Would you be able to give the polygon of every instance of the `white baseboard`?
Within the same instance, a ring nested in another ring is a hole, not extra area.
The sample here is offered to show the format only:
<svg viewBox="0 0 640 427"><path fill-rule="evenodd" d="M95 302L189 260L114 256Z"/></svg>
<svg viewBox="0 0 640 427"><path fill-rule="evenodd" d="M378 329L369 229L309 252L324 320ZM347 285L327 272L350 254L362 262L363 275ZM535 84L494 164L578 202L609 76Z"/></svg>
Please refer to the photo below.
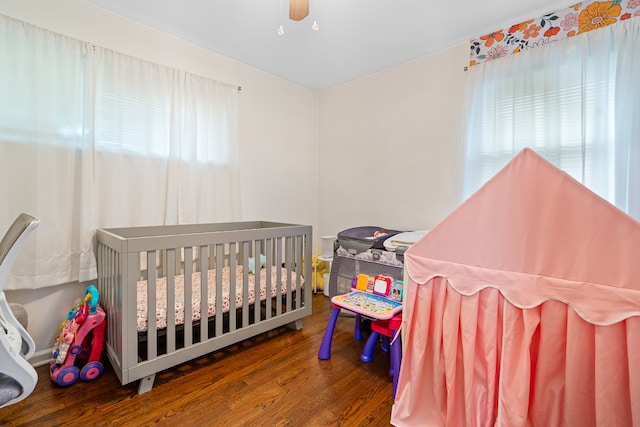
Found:
<svg viewBox="0 0 640 427"><path fill-rule="evenodd" d="M53 352L53 348L49 348L44 350L36 351L28 361L33 367L37 367L49 364L52 357Z"/></svg>

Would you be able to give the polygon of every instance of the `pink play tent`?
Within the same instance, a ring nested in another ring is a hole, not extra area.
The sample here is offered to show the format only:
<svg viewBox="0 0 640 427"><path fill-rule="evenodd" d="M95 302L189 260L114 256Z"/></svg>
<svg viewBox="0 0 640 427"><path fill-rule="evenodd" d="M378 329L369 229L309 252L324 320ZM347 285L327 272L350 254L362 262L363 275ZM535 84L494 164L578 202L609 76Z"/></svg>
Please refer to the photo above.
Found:
<svg viewBox="0 0 640 427"><path fill-rule="evenodd" d="M396 426L640 426L640 224L531 151L526 148L481 188L405 253L405 298L403 333L404 352L391 423Z"/></svg>

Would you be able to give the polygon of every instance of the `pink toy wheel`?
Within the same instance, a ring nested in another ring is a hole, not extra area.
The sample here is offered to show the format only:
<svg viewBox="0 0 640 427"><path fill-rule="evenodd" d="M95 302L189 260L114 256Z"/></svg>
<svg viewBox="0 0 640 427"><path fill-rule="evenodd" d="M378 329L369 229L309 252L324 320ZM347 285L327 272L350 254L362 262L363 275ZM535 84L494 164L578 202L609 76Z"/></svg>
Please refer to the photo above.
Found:
<svg viewBox="0 0 640 427"><path fill-rule="evenodd" d="M85 381L90 381L94 380L100 376L103 370L103 366L101 362L88 362L82 369L80 373L80 377Z"/></svg>
<svg viewBox="0 0 640 427"><path fill-rule="evenodd" d="M76 382L79 376L79 368L75 366L69 366L61 369L55 378L55 382L59 385L65 387L70 385Z"/></svg>

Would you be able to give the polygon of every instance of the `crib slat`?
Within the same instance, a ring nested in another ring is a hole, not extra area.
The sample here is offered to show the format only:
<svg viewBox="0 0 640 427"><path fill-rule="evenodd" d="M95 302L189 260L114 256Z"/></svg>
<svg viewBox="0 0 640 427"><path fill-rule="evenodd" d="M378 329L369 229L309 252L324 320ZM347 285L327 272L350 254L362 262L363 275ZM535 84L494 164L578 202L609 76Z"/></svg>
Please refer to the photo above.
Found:
<svg viewBox="0 0 640 427"><path fill-rule="evenodd" d="M254 284L254 322L256 323L260 321L261 315L260 304L261 306L261 297L260 293L261 287L261 267L260 256L262 252L262 240L255 240L254 243L254 258L255 262L254 267L255 267Z"/></svg>
<svg viewBox="0 0 640 427"><path fill-rule="evenodd" d="M121 259L114 249L111 253L105 255L110 257L112 261L110 268L111 270L111 277L107 284L111 289L109 301L110 301L111 307L120 307L122 304L122 298L123 298L120 279L122 275ZM110 332L110 342L115 344L117 354L123 354L122 335L122 326L117 317L117 312L113 309L111 310L111 322L115 324L110 329L109 327L110 323L107 323L107 328Z"/></svg>
<svg viewBox="0 0 640 427"><path fill-rule="evenodd" d="M157 302L156 298L157 284L156 282L157 278L156 251L147 251L147 271L148 275L147 286L147 319L148 323L147 332L147 349L148 361L157 358L157 324L156 320Z"/></svg>
<svg viewBox="0 0 640 427"><path fill-rule="evenodd" d="M223 332L223 322L224 318L223 309L223 280L224 244L217 244L215 247L215 266L216 270L215 293L215 305L216 309L215 322L215 336L221 336ZM231 303L231 295L229 298Z"/></svg>
<svg viewBox="0 0 640 427"><path fill-rule="evenodd" d="M208 272L209 268L208 264L209 258L209 245L200 246L200 282L200 342L206 341L208 337Z"/></svg>
<svg viewBox="0 0 640 427"><path fill-rule="evenodd" d="M249 286L248 267L249 241L244 241L243 244L243 286L243 297L242 302L243 300L242 321L242 327L247 327L249 323L249 303L248 298Z"/></svg>
<svg viewBox="0 0 640 427"><path fill-rule="evenodd" d="M283 302L282 287L282 269L278 268L276 272L276 282L278 287L276 303L277 304L276 311L276 315L278 316L282 315L282 306ZM282 264L282 255L283 245L282 238L278 238L276 245L276 264L279 268Z"/></svg>
<svg viewBox="0 0 640 427"><path fill-rule="evenodd" d="M236 304L236 297L237 289L236 291L237 270L236 243L232 241L229 245L229 258L230 278L229 301L229 328L230 332L235 331L237 326L236 323L236 315L237 311Z"/></svg>
<svg viewBox="0 0 640 427"><path fill-rule="evenodd" d="M292 262L293 250L292 237L288 236L290 237L286 237L285 266L287 271L286 286L286 300L285 311L288 312L292 309L291 278L291 271L293 267Z"/></svg>
<svg viewBox="0 0 640 427"><path fill-rule="evenodd" d="M296 309L300 309L302 305L303 299L303 291L300 284L302 275L303 259L303 236L295 236L296 244L295 258L294 265L295 267L290 274L292 276L290 282L291 286L293 286L294 278L296 278L296 294L295 305Z"/></svg>
<svg viewBox="0 0 640 427"><path fill-rule="evenodd" d="M184 347L187 348L193 344L193 336L192 332L193 322L193 308L192 304L193 298L193 247L184 247L184 254L185 259L184 266L184 329Z"/></svg>
<svg viewBox="0 0 640 427"><path fill-rule="evenodd" d="M176 345L175 341L176 335L176 315L174 307L176 307L175 282L175 263L176 253L175 249L168 249L166 252L166 281L167 285L166 294L166 317L167 315L166 324L166 338L167 354L174 353Z"/></svg>
<svg viewBox="0 0 640 427"><path fill-rule="evenodd" d="M117 349L119 343L114 342L114 330L118 327L117 323L111 324L114 320L113 311L113 295L114 285L113 281L114 273L113 269L116 257L112 255L115 251L98 241L97 250L97 262L102 268L98 270L98 282L99 298L100 304L104 307L106 315L107 325L106 333L105 337L108 343L112 343ZM119 355L119 348L117 350Z"/></svg>
<svg viewBox="0 0 640 427"><path fill-rule="evenodd" d="M266 267L266 281L265 286L266 295L265 302L265 319L270 319L272 312L272 295L273 283L272 279L273 261L273 239L266 239L265 247Z"/></svg>
<svg viewBox="0 0 640 427"><path fill-rule="evenodd" d="M132 361L137 361L139 353L138 348L139 344L137 330L137 306L133 299L137 297L137 280L139 272L139 253L119 253L122 278L126 278L125 284L119 284L122 302L123 320L118 333L118 339L121 339L123 348L122 352L127 355L123 359L124 366Z"/></svg>

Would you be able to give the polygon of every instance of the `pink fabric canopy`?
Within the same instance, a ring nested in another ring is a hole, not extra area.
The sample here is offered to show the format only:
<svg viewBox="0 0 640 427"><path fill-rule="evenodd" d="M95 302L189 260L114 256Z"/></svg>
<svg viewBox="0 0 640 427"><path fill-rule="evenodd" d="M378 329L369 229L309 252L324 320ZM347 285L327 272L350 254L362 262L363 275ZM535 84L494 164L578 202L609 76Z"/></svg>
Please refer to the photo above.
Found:
<svg viewBox="0 0 640 427"><path fill-rule="evenodd" d="M531 151L526 148L496 175L405 253L405 301L403 313L403 359L391 423L396 426L547 426L640 425L640 257L640 224Z"/></svg>

